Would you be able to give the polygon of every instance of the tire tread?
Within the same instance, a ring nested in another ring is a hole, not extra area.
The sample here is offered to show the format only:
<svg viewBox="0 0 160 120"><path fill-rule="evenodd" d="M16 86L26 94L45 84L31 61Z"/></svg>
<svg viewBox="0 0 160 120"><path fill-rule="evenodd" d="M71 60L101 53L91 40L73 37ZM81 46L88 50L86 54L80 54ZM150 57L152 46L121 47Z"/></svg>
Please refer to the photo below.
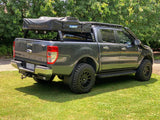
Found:
<svg viewBox="0 0 160 120"><path fill-rule="evenodd" d="M86 89L81 89L78 83L77 84L77 79L79 72L85 68L89 68L92 72L93 70L93 74L95 74L95 71L91 65L84 63L80 63L74 70L71 75L71 79L70 77L71 81L69 85L72 92L77 93L81 93L79 94L84 93L88 93L91 89L93 86L95 82L95 78L91 80L91 87L90 87Z"/></svg>
<svg viewBox="0 0 160 120"><path fill-rule="evenodd" d="M146 59L144 59L138 68L135 75L137 80L142 81L146 81L150 80L150 79L152 72L152 64L150 60ZM145 77L143 74L143 69L148 63L150 65L151 69L149 77Z"/></svg>

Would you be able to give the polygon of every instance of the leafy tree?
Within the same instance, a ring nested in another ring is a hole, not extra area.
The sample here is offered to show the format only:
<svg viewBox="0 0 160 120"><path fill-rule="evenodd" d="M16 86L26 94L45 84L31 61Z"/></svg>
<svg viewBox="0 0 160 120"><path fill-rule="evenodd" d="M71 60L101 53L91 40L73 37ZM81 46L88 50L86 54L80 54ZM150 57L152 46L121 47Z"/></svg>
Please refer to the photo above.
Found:
<svg viewBox="0 0 160 120"><path fill-rule="evenodd" d="M159 36L160 32L160 1L158 0L149 0L143 1L137 0L139 1L129 0L90 0L86 1L74 0L69 0L67 6L67 15L70 16L74 16L80 19L80 20L104 22L108 23L112 23L119 24L129 27L138 37L140 39L146 44L152 47L153 48L160 48L160 40Z"/></svg>

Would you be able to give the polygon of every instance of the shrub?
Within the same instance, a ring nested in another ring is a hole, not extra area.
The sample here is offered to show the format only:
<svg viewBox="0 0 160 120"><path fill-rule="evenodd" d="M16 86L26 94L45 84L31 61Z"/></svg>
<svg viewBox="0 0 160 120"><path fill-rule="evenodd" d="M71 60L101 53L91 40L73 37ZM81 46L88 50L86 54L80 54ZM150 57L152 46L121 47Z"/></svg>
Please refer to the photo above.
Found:
<svg viewBox="0 0 160 120"><path fill-rule="evenodd" d="M12 54L12 46L7 45L9 46L4 45L0 45L0 57L5 56L11 56Z"/></svg>

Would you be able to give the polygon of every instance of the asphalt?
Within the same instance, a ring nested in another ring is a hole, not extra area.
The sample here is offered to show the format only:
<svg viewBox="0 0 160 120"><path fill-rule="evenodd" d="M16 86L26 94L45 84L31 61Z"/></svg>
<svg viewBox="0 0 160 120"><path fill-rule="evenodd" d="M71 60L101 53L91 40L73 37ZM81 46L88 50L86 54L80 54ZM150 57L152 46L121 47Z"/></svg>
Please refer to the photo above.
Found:
<svg viewBox="0 0 160 120"><path fill-rule="evenodd" d="M0 59L0 71L16 71L17 69L13 67L12 66L10 63L11 59ZM153 65L153 73L158 74L160 75L160 60L155 60L154 64Z"/></svg>

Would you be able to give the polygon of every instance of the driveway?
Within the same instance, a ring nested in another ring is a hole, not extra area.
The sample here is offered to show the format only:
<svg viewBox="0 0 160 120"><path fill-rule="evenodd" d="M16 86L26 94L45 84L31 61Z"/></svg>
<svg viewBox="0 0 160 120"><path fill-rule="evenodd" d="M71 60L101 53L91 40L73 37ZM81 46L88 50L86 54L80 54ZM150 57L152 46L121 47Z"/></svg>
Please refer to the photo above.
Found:
<svg viewBox="0 0 160 120"><path fill-rule="evenodd" d="M11 59L0 59L0 71L13 71L18 70L16 68L12 67L12 65L10 63Z"/></svg>
<svg viewBox="0 0 160 120"><path fill-rule="evenodd" d="M153 73L158 74L160 75L160 60L155 60L153 66Z"/></svg>
<svg viewBox="0 0 160 120"><path fill-rule="evenodd" d="M18 69L16 69L13 67L12 67L10 63L11 59L0 59L0 71L14 71ZM155 60L154 64L153 65L153 73L158 74L160 75L160 60Z"/></svg>

